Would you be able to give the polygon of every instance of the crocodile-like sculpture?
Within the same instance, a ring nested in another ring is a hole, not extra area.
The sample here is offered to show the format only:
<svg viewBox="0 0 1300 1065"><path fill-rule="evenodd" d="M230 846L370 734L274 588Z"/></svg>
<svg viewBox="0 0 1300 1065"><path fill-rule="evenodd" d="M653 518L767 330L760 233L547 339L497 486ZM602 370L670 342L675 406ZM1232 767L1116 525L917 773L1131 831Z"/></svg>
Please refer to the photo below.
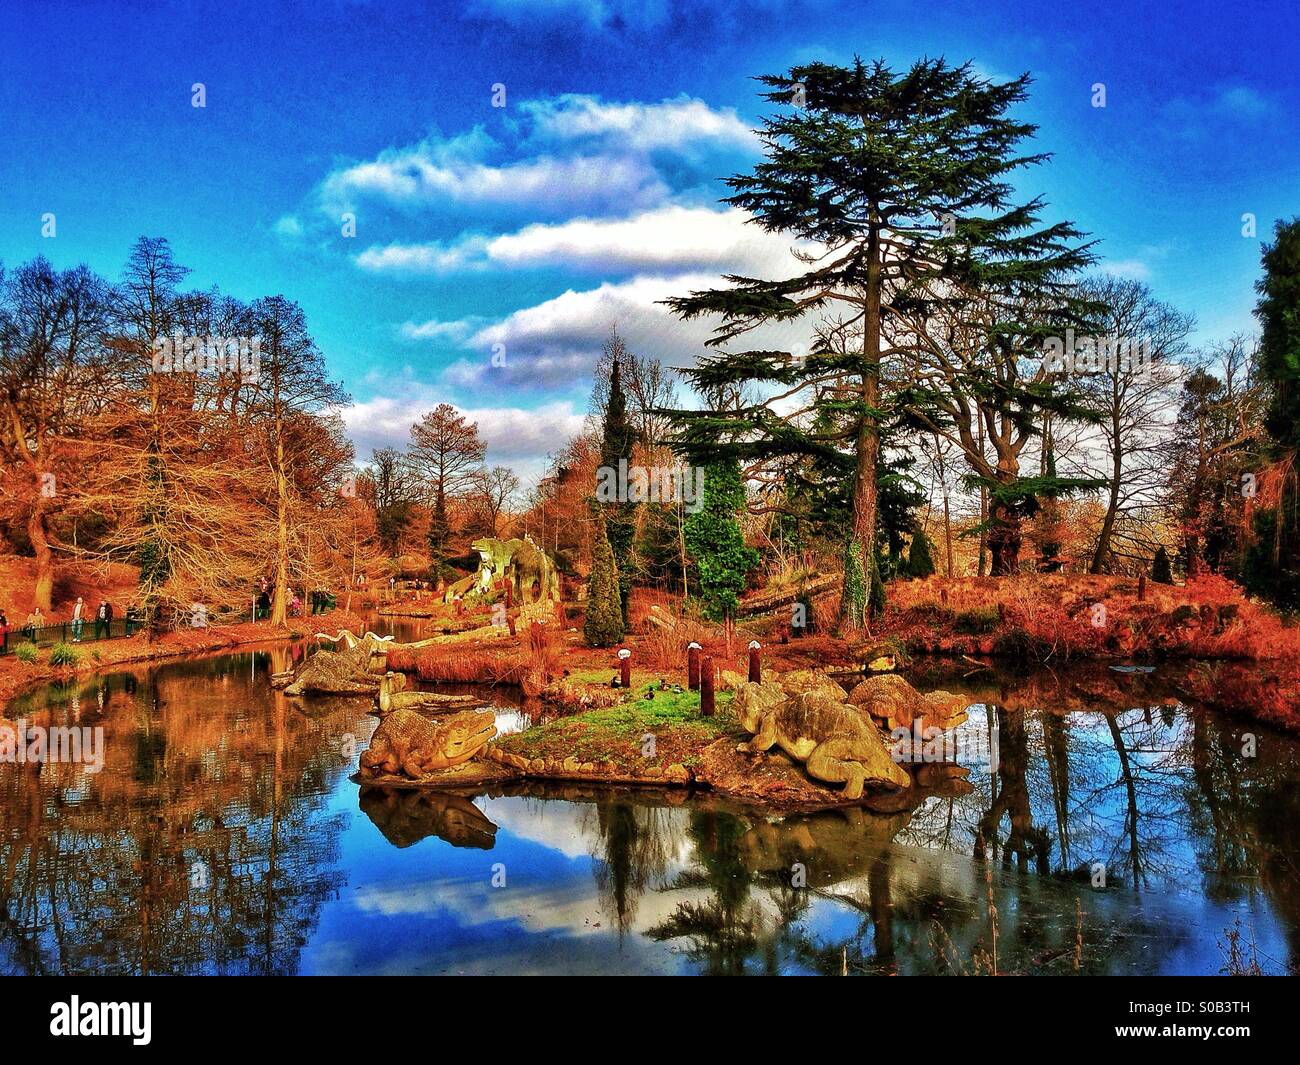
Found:
<svg viewBox="0 0 1300 1065"><path fill-rule="evenodd" d="M307 661L291 683L283 689L286 695L301 695L307 692L322 694L372 694L377 690L379 678L368 671L373 648L369 640L340 651L319 650Z"/></svg>
<svg viewBox="0 0 1300 1065"><path fill-rule="evenodd" d="M371 739L369 747L360 757L361 776L377 777L398 774L417 780L436 772L460 765L476 756L496 734L495 718L492 712L462 711L435 723L413 709L398 709L382 719Z"/></svg>
<svg viewBox="0 0 1300 1065"><path fill-rule="evenodd" d="M923 736L931 727L943 731L959 726L968 719L967 709L973 702L968 697L943 690L924 693L918 691L897 673L867 677L854 687L847 699L848 703L867 713L885 730L892 732L900 728L910 732L915 729Z"/></svg>
<svg viewBox="0 0 1300 1065"><path fill-rule="evenodd" d="M399 709L411 709L432 712L453 708L460 709L484 706L487 701L475 695L460 695L406 690L406 674L389 671L380 679L376 702L376 706L379 716L384 717Z"/></svg>
<svg viewBox="0 0 1300 1065"><path fill-rule="evenodd" d="M812 690L788 695L778 682L758 683L745 682L737 689L733 705L745 730L754 737L737 749L749 753L767 752L775 746L804 765L809 776L828 783L844 783L843 798L853 800L861 799L865 785L902 789L911 786L911 777L894 761L871 720L826 691Z"/></svg>

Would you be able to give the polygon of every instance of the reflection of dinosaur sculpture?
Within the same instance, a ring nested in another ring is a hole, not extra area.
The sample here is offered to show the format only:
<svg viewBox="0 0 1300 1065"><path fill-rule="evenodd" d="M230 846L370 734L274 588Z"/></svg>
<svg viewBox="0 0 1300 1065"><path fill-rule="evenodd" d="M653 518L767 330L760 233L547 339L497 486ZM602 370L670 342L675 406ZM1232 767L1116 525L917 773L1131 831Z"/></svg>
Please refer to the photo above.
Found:
<svg viewBox="0 0 1300 1065"><path fill-rule="evenodd" d="M866 784L891 788L908 788L912 782L908 774L893 760L872 721L826 691L812 690L788 695L778 682L759 684L747 682L737 688L733 705L744 727L754 738L739 749L750 752L765 752L776 746L804 765L809 775L821 781L846 784L842 794L845 799L859 800Z"/></svg>
<svg viewBox="0 0 1300 1065"><path fill-rule="evenodd" d="M516 538L504 541L494 538L479 538L470 545L482 558L483 570L489 573L488 582L504 577L509 578L520 602L541 601L560 601L560 591L558 573L554 564L544 551L530 540Z"/></svg>
<svg viewBox="0 0 1300 1065"><path fill-rule="evenodd" d="M401 789L367 786L360 791L360 807L390 843L399 848L409 847L432 835L442 839L456 847L491 850L494 845L497 825L485 816L469 799L441 791L425 789Z"/></svg>
<svg viewBox="0 0 1300 1065"><path fill-rule="evenodd" d="M496 734L495 718L492 712L462 711L435 723L412 709L398 709L382 719L372 737L369 748L360 756L360 770L363 777L402 774L413 779L419 779L437 771L452 768L472 759Z"/></svg>

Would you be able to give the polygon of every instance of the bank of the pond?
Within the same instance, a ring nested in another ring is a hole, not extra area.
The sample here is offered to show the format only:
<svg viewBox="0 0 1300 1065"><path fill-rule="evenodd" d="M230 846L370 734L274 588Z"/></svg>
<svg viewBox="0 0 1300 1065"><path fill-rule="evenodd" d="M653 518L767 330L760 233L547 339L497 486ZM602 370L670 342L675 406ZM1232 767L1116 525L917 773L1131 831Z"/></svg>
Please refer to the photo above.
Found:
<svg viewBox="0 0 1300 1065"><path fill-rule="evenodd" d="M289 618L283 626L273 626L266 622L247 622L231 625L181 630L165 633L150 642L143 632L127 638L70 645L80 654L76 665L52 665L49 649L42 649L35 661L25 662L12 653L0 659L0 700L7 700L36 684L93 674L118 665L182 658L255 643L269 643L296 640L324 631L335 633L342 627L360 631L365 625L363 616L337 609L325 614Z"/></svg>

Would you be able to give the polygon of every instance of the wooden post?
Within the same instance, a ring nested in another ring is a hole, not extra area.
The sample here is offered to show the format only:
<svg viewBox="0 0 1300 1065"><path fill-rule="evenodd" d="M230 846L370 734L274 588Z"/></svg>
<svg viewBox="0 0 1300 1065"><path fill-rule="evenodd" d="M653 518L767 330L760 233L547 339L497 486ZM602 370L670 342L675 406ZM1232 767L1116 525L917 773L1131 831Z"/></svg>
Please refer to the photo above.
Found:
<svg viewBox="0 0 1300 1065"><path fill-rule="evenodd" d="M630 667L631 651L627 648L619 650L618 655L620 666L620 681L623 688L628 690L631 686L631 671Z"/></svg>
<svg viewBox="0 0 1300 1065"><path fill-rule="evenodd" d="M753 683L761 683L761 676L760 659L761 649L760 644L756 641L751 641L748 646L749 658L748 680Z"/></svg>
<svg viewBox="0 0 1300 1065"><path fill-rule="evenodd" d="M705 656L700 663L700 669L701 715L706 716L713 716L715 712L715 682L713 658Z"/></svg>
<svg viewBox="0 0 1300 1065"><path fill-rule="evenodd" d="M512 616L507 616L507 623L510 637L516 637L516 619Z"/></svg>
<svg viewBox="0 0 1300 1065"><path fill-rule="evenodd" d="M457 617L463 616L464 610L462 597L458 596L454 599L455 607L455 613Z"/></svg>
<svg viewBox="0 0 1300 1065"><path fill-rule="evenodd" d="M1139 575L1138 590L1137 598L1140 603L1146 599L1146 585L1147 579L1145 573Z"/></svg>
<svg viewBox="0 0 1300 1065"><path fill-rule="evenodd" d="M507 610L511 609L513 606L513 584L507 576L505 590L505 603Z"/></svg>
<svg viewBox="0 0 1300 1065"><path fill-rule="evenodd" d="M691 642L688 646L688 688L693 691L700 689L700 662L701 646L695 642Z"/></svg>

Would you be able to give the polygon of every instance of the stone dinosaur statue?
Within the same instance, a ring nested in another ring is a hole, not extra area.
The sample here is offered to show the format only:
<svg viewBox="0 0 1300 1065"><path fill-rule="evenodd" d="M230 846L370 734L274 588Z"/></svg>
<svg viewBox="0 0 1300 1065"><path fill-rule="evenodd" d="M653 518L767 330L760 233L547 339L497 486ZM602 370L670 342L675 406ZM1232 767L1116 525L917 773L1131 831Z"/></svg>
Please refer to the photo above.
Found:
<svg viewBox="0 0 1300 1065"><path fill-rule="evenodd" d="M295 696L310 692L321 694L372 694L377 690L379 678L369 671L373 650L370 642L365 641L341 651L319 650L307 661L291 683L284 690L285 694Z"/></svg>
<svg viewBox="0 0 1300 1065"><path fill-rule="evenodd" d="M844 703L842 691L838 697L825 690L814 689L790 694L776 681L761 683L744 682L737 690L732 704L745 730L754 737L736 749L750 753L766 752L775 746L804 765L809 776L828 783L844 783L843 798L850 800L861 799L865 785L901 789L911 787L911 777L893 760L872 720Z"/></svg>
<svg viewBox="0 0 1300 1065"><path fill-rule="evenodd" d="M495 717L491 712L463 711L435 723L412 709L399 709L384 717L375 730L368 748L360 757L360 773L364 778L398 774L417 780L436 772L463 764L477 755L496 734Z"/></svg>
<svg viewBox="0 0 1300 1065"><path fill-rule="evenodd" d="M968 697L942 690L922 694L897 673L867 677L854 687L847 698L848 703L867 713L885 730L891 732L901 728L910 732L916 730L923 735L931 728L945 731L963 724L968 718L967 710L973 701Z"/></svg>
<svg viewBox="0 0 1300 1065"><path fill-rule="evenodd" d="M511 581L516 595L521 603L541 601L559 602L560 598L559 576L555 565L546 553L529 539L515 538L505 541L494 538L481 538L470 544L474 551L478 551L483 561L484 570L490 571L489 583L501 577L508 577Z"/></svg>
<svg viewBox="0 0 1300 1065"><path fill-rule="evenodd" d="M486 705L486 700L474 695L459 695L405 690L407 679L405 674L389 671L380 679L376 701L376 706L379 716L384 717L399 709L410 709L434 712L451 708L474 708Z"/></svg>

